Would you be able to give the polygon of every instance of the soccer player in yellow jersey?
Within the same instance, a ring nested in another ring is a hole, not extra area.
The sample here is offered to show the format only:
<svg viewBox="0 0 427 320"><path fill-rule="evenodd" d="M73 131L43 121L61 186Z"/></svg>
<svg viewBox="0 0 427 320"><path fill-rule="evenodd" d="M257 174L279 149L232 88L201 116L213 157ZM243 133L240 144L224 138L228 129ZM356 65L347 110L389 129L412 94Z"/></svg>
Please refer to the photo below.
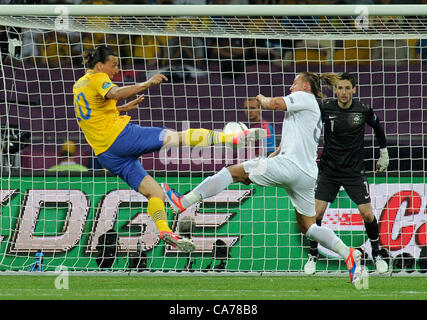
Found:
<svg viewBox="0 0 427 320"><path fill-rule="evenodd" d="M225 134L221 132L204 129L190 129L180 132L162 128L152 127L144 127L130 123L130 117L126 115L120 115L120 112L132 110L144 99L143 95L122 106L116 106L118 100L128 99L153 86L169 80L162 74L155 75L145 82L119 87L112 82L113 77L119 72L119 60L116 53L109 46L100 46L89 51L84 54L84 63L88 69L85 75L78 80L73 87L74 97L74 105L77 121L84 134L87 141L91 146L101 165L106 169L122 178L135 190L147 197L148 201L147 211L159 230L161 239L182 251L191 252L196 248L190 240L180 237L172 232L168 225L164 202L166 196L159 184L146 172L138 158L144 154L158 151L163 147L170 147L183 145L205 147L213 145L226 143L240 146L249 140L262 138L265 134L261 129L250 129L241 134Z"/></svg>

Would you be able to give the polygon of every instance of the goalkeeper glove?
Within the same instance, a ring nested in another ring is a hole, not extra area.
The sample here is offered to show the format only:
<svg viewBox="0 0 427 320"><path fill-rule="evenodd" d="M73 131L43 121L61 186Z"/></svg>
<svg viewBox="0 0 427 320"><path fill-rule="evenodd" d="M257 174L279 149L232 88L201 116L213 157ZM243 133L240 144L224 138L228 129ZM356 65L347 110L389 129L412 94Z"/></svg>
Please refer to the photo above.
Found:
<svg viewBox="0 0 427 320"><path fill-rule="evenodd" d="M386 170L389 164L389 157L387 148L384 148L380 149L380 156L376 164L377 172L382 172Z"/></svg>

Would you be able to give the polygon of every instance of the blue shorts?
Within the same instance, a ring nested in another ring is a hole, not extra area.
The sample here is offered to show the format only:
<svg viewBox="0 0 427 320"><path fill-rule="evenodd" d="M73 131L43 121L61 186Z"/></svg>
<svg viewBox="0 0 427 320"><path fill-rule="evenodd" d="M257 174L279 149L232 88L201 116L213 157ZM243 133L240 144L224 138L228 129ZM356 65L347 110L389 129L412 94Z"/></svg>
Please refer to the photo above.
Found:
<svg viewBox="0 0 427 320"><path fill-rule="evenodd" d="M163 145L163 143L166 133L166 129L155 127L144 127L129 123L119 135L109 149L97 156L98 160L103 167L113 173L119 176L130 185L133 189L137 191L140 184L144 177L148 175L141 163L139 157L144 154L159 151Z"/></svg>

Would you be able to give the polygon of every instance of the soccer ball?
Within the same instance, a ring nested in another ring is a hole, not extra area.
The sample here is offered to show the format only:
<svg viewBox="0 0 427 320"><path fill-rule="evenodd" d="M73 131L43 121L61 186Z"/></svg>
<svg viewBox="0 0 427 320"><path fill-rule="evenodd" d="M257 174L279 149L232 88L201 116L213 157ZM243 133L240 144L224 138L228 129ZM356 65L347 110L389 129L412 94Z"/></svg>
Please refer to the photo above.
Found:
<svg viewBox="0 0 427 320"><path fill-rule="evenodd" d="M240 133L246 130L248 130L248 128L244 123L240 122L230 122L226 124L223 130L223 131L225 134L236 133Z"/></svg>

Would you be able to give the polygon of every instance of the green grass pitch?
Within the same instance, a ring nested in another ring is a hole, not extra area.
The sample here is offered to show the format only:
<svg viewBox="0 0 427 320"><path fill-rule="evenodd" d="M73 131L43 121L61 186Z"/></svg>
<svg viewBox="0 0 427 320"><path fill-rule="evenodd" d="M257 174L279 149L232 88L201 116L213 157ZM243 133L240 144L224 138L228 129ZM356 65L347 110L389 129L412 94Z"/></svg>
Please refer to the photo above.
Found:
<svg viewBox="0 0 427 320"><path fill-rule="evenodd" d="M348 277L336 276L251 275L247 276L241 275L232 276L228 275L154 275L150 274L101 276L93 275L68 275L68 282L56 280L58 275L0 275L0 300L139 300L407 300L427 300L427 277L421 276L369 276L369 289L356 290L349 282ZM62 289L56 289L55 284L61 284Z"/></svg>

